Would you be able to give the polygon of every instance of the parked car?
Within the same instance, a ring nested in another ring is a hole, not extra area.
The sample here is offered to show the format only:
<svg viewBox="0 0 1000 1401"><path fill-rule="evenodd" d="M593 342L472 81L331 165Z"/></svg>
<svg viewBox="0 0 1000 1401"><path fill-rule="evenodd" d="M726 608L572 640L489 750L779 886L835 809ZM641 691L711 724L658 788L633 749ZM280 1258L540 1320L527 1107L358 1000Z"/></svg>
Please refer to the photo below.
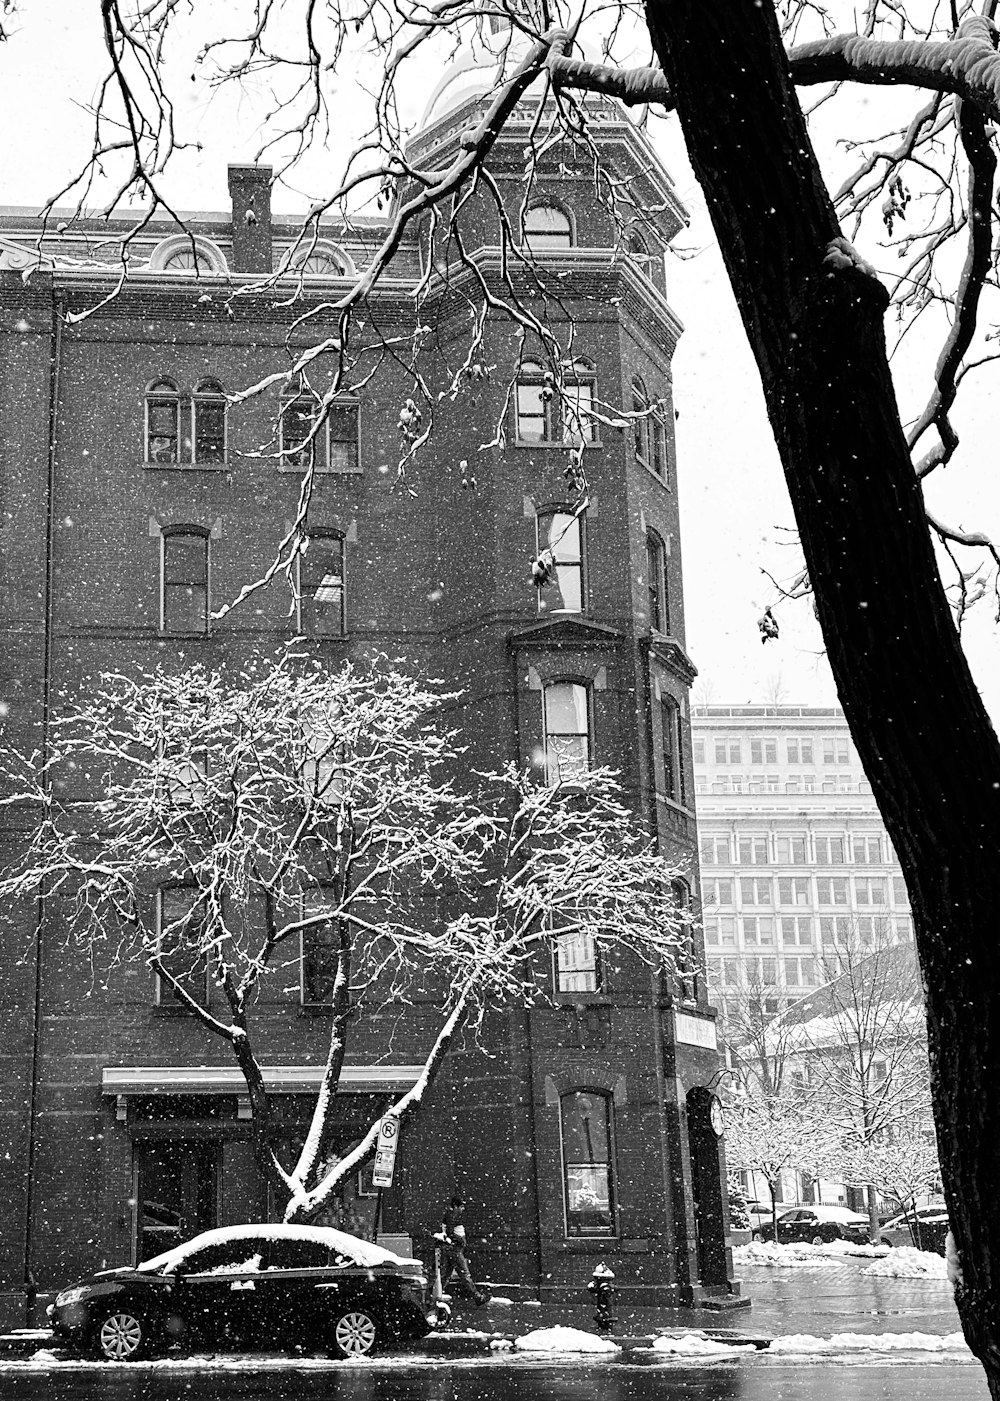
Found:
<svg viewBox="0 0 1000 1401"><path fill-rule="evenodd" d="M814 1244L823 1244L839 1239L862 1243L869 1242L869 1218L844 1207L818 1205L804 1205L780 1214L777 1220L777 1238L779 1243L806 1242ZM766 1231L760 1239L774 1238Z"/></svg>
<svg viewBox="0 0 1000 1401"><path fill-rule="evenodd" d="M133 1360L173 1341L220 1346L263 1343L325 1347L341 1358L366 1356L385 1343L424 1336L437 1322L437 1310L428 1304L426 1275L420 1261L404 1259L380 1247L331 1228L269 1224L236 1226L209 1231L137 1266L105 1270L59 1293L47 1312L56 1335L79 1347L117 1361Z"/></svg>
<svg viewBox="0 0 1000 1401"><path fill-rule="evenodd" d="M913 1211L901 1213L888 1220L882 1228L882 1236L893 1246L918 1245L918 1234L920 1248L943 1254L945 1238L948 1230L947 1207L943 1202L922 1206Z"/></svg>
<svg viewBox="0 0 1000 1401"><path fill-rule="evenodd" d="M747 1207L754 1239L758 1239L758 1233L762 1232L766 1235L771 1231L773 1219L771 1203L756 1201L747 1201ZM778 1216L789 1209L788 1203L778 1203L776 1209Z"/></svg>

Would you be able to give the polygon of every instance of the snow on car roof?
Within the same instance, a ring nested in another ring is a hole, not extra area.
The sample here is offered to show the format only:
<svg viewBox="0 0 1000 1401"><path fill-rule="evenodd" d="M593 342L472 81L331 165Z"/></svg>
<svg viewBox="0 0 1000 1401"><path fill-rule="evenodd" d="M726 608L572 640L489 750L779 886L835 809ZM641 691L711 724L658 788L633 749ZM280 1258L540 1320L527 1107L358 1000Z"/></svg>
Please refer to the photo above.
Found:
<svg viewBox="0 0 1000 1401"><path fill-rule="evenodd" d="M141 1272L174 1269L194 1251L208 1246L251 1239L310 1241L324 1246L354 1260L359 1266L366 1267L412 1263L382 1247L330 1227L294 1225L279 1223L247 1224L219 1228L206 1232L164 1253L144 1262L136 1267Z"/></svg>

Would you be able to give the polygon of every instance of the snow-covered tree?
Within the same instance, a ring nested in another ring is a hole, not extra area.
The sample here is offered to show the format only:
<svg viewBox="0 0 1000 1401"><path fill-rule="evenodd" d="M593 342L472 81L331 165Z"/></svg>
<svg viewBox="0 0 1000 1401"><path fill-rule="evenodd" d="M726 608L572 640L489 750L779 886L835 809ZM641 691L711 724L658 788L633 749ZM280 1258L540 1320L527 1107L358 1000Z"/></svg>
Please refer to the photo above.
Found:
<svg viewBox="0 0 1000 1401"><path fill-rule="evenodd" d="M734 1085L728 1097L726 1141L727 1163L730 1168L759 1174L766 1182L771 1198L773 1239L777 1240L777 1195L782 1173L788 1169L812 1171L818 1160L825 1154L828 1138L825 1124L810 1096L787 1087L777 1091L768 1091L753 1076Z"/></svg>
<svg viewBox="0 0 1000 1401"><path fill-rule="evenodd" d="M929 1114L915 1116L875 1137L849 1142L837 1156L837 1173L845 1183L874 1189L884 1196L897 1200L908 1215L918 1248L921 1246L919 1217L915 1211L919 1198L935 1190L941 1177L932 1124Z"/></svg>
<svg viewBox="0 0 1000 1401"><path fill-rule="evenodd" d="M555 939L583 938L613 961L631 957L673 968L675 948L686 943L685 914L676 904L670 870L623 805L613 776L598 769L549 786L514 768L479 776L467 791L454 784L462 749L441 721L447 694L398 670L346 663L336 672L289 651L230 673L193 666L173 674L105 675L92 695L66 707L52 720L47 760L0 750L10 792L5 801L29 825L22 853L0 879L0 899L6 904L43 891L68 940L87 951L98 970L139 958L209 1035L229 1047L247 1085L257 1163L293 1221L311 1218L375 1151L379 1120L339 1162L329 1156L328 1130L351 1027L380 1008L404 1006L416 991L437 1018L418 1081L391 1109L403 1125L423 1103L456 1036L475 1027L487 1006L524 1005L542 993ZM255 1039L257 1003L298 977L301 940L307 971L332 1009L327 1060L309 1131L295 1163L283 1165L274 1143L272 1108ZM218 996L204 1003L206 967Z"/></svg>

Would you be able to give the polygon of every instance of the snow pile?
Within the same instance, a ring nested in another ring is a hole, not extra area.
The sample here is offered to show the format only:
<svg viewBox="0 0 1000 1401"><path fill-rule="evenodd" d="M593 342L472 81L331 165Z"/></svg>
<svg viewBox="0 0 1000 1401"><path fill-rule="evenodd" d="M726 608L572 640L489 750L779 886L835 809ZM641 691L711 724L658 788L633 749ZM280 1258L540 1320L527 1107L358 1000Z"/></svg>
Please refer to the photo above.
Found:
<svg viewBox="0 0 1000 1401"><path fill-rule="evenodd" d="M816 1355L839 1353L888 1353L900 1351L935 1352L969 1352L961 1331L945 1335L934 1335L918 1332L873 1334L840 1333L824 1338L806 1334L795 1334L774 1339L766 1351L771 1354Z"/></svg>
<svg viewBox="0 0 1000 1401"><path fill-rule="evenodd" d="M690 1334L682 1336L660 1336L653 1341L652 1348L658 1352L690 1357L719 1356L739 1353L752 1352L756 1350L753 1344L732 1344L715 1340L696 1334Z"/></svg>
<svg viewBox="0 0 1000 1401"><path fill-rule="evenodd" d="M560 1353L614 1353L620 1351L618 1345L605 1338L580 1330L563 1326L535 1330L516 1339L514 1348L524 1351Z"/></svg>
<svg viewBox="0 0 1000 1401"><path fill-rule="evenodd" d="M918 1278L947 1279L947 1263L944 1257L932 1252L924 1251L911 1247L898 1247L862 1271L865 1276L874 1276L911 1279Z"/></svg>
<svg viewBox="0 0 1000 1401"><path fill-rule="evenodd" d="M830 1254L822 1248L803 1244L782 1245L771 1242L761 1242L733 1248L734 1264L742 1266L752 1265L770 1267L803 1267L817 1265L831 1265L835 1263Z"/></svg>

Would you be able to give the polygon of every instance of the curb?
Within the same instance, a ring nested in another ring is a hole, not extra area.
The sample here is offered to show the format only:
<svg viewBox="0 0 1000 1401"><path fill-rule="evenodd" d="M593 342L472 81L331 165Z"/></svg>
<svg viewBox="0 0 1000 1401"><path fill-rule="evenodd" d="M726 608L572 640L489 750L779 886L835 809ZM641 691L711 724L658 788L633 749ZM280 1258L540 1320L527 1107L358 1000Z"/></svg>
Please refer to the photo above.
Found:
<svg viewBox="0 0 1000 1401"><path fill-rule="evenodd" d="M515 1339L523 1334L511 1332L469 1330L452 1332L432 1332L418 1342L407 1347L404 1354L445 1357L465 1357L491 1354L498 1343L513 1350ZM727 1329L681 1329L663 1329L657 1333L629 1335L612 1333L601 1335L625 1351L651 1348L657 1336L681 1338L694 1336L731 1345L750 1345L759 1350L766 1348L773 1339L768 1336ZM62 1347L50 1329L19 1329L0 1335L0 1358L27 1358L39 1349L53 1346Z"/></svg>

